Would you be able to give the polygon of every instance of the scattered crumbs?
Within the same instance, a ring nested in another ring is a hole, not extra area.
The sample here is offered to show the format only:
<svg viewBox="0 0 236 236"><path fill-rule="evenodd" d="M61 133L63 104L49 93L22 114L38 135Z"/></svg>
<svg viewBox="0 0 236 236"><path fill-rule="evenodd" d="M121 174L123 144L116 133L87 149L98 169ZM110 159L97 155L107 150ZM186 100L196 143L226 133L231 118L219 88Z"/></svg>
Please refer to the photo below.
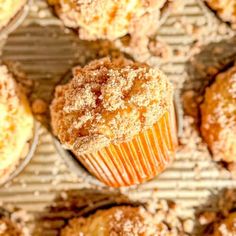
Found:
<svg viewBox="0 0 236 236"><path fill-rule="evenodd" d="M206 225L211 223L215 221L216 217L216 212L207 212L207 211L199 215L198 220L201 225Z"/></svg>
<svg viewBox="0 0 236 236"><path fill-rule="evenodd" d="M163 60L167 60L171 58L172 54L172 51L169 45L168 44L163 42L158 39L154 39L149 41L148 48L151 54L152 55L156 57L162 58Z"/></svg>
<svg viewBox="0 0 236 236"><path fill-rule="evenodd" d="M35 99L32 104L32 110L34 114L43 114L47 112L48 106L46 102L42 99Z"/></svg>
<svg viewBox="0 0 236 236"><path fill-rule="evenodd" d="M194 227L195 223L193 219L187 219L183 221L183 226L184 230L186 233L190 233L193 232Z"/></svg>

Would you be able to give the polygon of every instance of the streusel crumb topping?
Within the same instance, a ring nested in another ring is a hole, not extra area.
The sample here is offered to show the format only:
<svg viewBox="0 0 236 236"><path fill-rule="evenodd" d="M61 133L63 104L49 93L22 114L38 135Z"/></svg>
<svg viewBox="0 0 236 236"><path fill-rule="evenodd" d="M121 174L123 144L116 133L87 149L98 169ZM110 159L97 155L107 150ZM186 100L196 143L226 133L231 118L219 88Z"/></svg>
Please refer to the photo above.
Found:
<svg viewBox="0 0 236 236"><path fill-rule="evenodd" d="M127 141L131 139L140 132L152 126L171 106L173 97L173 91L172 86L164 74L157 69L151 68L145 64L136 63L122 58L116 59L112 61L108 58L95 60L83 68L79 67L74 68L73 73L73 79L65 85L61 85L56 88L55 97L51 106L51 115L53 132L67 148L79 155L86 152L91 152L99 149L112 143L114 144Z"/></svg>
<svg viewBox="0 0 236 236"><path fill-rule="evenodd" d="M108 39L112 40L125 35L128 33L132 34L136 30L140 31L140 25L144 20L148 25L147 29L149 29L153 21L158 23L161 17L161 11L167 0L121 0L117 1L111 0L47 0L54 7L56 12L67 27L77 28L79 27L80 38L92 40L100 38L101 39ZM150 20L146 21L147 17Z"/></svg>
<svg viewBox="0 0 236 236"><path fill-rule="evenodd" d="M209 146L216 160L223 160L227 162L235 161L236 151L236 66L233 67L224 72L220 73L216 78L216 80L206 91L204 102L201 107L202 120L201 131L203 136L205 140Z"/></svg>
<svg viewBox="0 0 236 236"><path fill-rule="evenodd" d="M106 210L99 210L94 214L86 218L83 217L71 219L69 223L61 232L61 236L98 236L96 235L105 236L158 236L156 235L182 236L186 235L180 230L181 226L180 226L174 230L170 229L164 221L160 222L160 218L156 212L156 214L152 214L142 207L121 206L117 206Z"/></svg>

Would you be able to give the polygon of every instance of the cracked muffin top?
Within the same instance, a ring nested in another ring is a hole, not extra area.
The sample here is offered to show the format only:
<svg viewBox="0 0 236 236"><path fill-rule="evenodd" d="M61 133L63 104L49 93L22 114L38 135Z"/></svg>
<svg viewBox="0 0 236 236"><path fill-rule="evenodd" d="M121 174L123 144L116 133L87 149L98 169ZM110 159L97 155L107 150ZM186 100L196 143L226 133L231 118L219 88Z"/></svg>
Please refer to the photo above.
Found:
<svg viewBox="0 0 236 236"><path fill-rule="evenodd" d="M74 151L77 155L87 152L95 151L112 143L114 144L124 142L130 140L141 131L149 128L172 106L173 90L172 86L164 74L157 69L150 68L149 66L121 58L112 60L105 58L92 62L83 68L79 67L74 68L72 80L65 85L61 85L56 88L55 96L51 105L51 117L53 132L67 148Z"/></svg>

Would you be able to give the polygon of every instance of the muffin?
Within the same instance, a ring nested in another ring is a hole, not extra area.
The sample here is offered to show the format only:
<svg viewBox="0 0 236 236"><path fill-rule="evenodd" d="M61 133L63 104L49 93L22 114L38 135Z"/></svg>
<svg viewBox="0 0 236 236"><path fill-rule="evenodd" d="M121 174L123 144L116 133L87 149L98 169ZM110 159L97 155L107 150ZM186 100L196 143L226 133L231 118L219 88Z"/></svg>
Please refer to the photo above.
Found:
<svg viewBox="0 0 236 236"><path fill-rule="evenodd" d="M22 232L18 226L9 219L5 217L1 217L3 218L0 218L0 236L24 236L23 232Z"/></svg>
<svg viewBox="0 0 236 236"><path fill-rule="evenodd" d="M165 0L147 0L143 1L137 0L120 0L119 2L111 0L97 0L91 1L83 0L79 1L73 0L48 0L49 4L53 6L56 13L67 27L78 29L79 27L79 33L81 38L90 40L99 39L106 39L113 40L128 34L133 34L133 32L142 30L143 26L150 31L154 24L157 25L160 20L162 10L169 1Z"/></svg>
<svg viewBox="0 0 236 236"><path fill-rule="evenodd" d="M163 221L160 220L160 216L156 213L152 214L142 207L121 206L117 206L106 210L98 210L95 214L91 215L86 218L83 217L71 219L68 224L65 228L61 230L61 236L77 236L81 235L86 236L108 236L112 235L116 236L120 235L125 236L155 236L160 235L177 236L181 236L188 235L183 233L181 223L177 228L173 228Z"/></svg>
<svg viewBox="0 0 236 236"><path fill-rule="evenodd" d="M0 0L0 30L5 27L7 26L7 25L14 17L23 7L26 4L27 0Z"/></svg>
<svg viewBox="0 0 236 236"><path fill-rule="evenodd" d="M203 104L201 106L201 132L203 137L212 153L214 157L217 161L231 162L236 161L236 65L217 75L215 80L211 86L206 89L206 91Z"/></svg>
<svg viewBox="0 0 236 236"><path fill-rule="evenodd" d="M0 68L0 180L4 178L8 174L12 172L19 162L21 158L24 158L25 153L25 149L27 146L28 141L32 138L33 134L33 130L34 124L33 117L30 108L29 104L25 95L17 84L14 80L12 75L8 71L6 66L2 65Z"/></svg>
<svg viewBox="0 0 236 236"><path fill-rule="evenodd" d="M214 10L219 17L221 19L225 22L226 22L232 25L233 28L236 29L236 1L234 0L205 0L208 6L213 10Z"/></svg>
<svg viewBox="0 0 236 236"><path fill-rule="evenodd" d="M26 225L26 220L27 220L29 216L25 211L18 209L17 209L12 206L9 206L11 207L7 209L0 207L0 236L29 236L30 234L28 227Z"/></svg>
<svg viewBox="0 0 236 236"><path fill-rule="evenodd" d="M79 67L74 68L72 80L66 84L57 87L54 98L51 105L51 116L52 128L54 133L65 147L73 152L82 164L95 176L100 180L108 185L116 187L123 186L127 186L143 182L152 178L164 170L168 164L174 157L177 144L177 140L174 109L173 106L173 90L172 86L164 74L157 69L151 68L145 64L138 63L122 58L114 59L104 58L90 63L83 68Z"/></svg>
<svg viewBox="0 0 236 236"><path fill-rule="evenodd" d="M212 236L225 236L236 235L236 213L230 213L227 217L214 226L214 234L213 232Z"/></svg>
<svg viewBox="0 0 236 236"><path fill-rule="evenodd" d="M204 206L204 209L208 209L207 210L200 213L198 217L199 222L203 229L202 230L202 234L200 235L213 236L232 236L236 235L236 199L236 193L234 189L225 189L219 193L215 199L212 195L208 205Z"/></svg>

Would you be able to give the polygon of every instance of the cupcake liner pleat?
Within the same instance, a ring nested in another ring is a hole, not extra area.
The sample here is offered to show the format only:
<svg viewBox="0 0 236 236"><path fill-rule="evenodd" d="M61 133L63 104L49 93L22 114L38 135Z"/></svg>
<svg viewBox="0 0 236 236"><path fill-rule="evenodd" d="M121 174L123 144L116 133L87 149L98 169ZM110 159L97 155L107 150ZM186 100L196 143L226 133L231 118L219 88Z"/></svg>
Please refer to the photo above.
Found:
<svg viewBox="0 0 236 236"><path fill-rule="evenodd" d="M105 147L98 151L91 153L78 156L78 158L89 171L101 181L110 186L115 187L128 186L141 183L154 177L163 171L174 157L175 150L177 145L177 133L174 115L174 108L172 107L169 111L165 112L161 118L149 129L142 132L137 135L130 141L114 145L115 144L110 144L109 146Z"/></svg>

